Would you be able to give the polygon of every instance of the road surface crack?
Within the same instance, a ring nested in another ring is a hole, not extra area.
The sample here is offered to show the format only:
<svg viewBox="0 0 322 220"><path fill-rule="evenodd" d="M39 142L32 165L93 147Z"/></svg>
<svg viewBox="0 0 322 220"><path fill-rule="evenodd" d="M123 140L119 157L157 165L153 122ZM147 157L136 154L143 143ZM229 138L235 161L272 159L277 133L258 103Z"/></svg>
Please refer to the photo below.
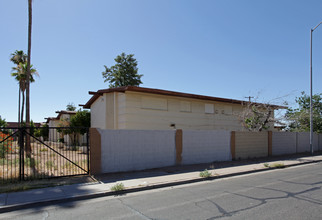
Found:
<svg viewBox="0 0 322 220"><path fill-rule="evenodd" d="M137 210L131 206L123 202L123 200L119 199L118 199L122 204L123 205L133 212L138 215L144 219L150 220L154 220L153 219L145 215L141 212Z"/></svg>

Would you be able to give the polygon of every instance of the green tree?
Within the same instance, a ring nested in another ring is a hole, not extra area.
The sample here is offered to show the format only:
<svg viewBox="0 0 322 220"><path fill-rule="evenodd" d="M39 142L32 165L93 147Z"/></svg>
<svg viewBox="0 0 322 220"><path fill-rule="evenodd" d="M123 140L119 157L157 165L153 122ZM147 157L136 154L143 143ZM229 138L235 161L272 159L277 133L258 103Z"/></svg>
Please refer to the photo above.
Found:
<svg viewBox="0 0 322 220"><path fill-rule="evenodd" d="M77 146L75 145L80 143L78 143L79 138L79 135L83 135L87 132L89 127L90 127L90 112L86 110L80 111L82 110L78 110L76 114L73 116L72 117L70 121L71 129L73 130L72 135L73 133L73 138L70 138L74 141L73 146Z"/></svg>
<svg viewBox="0 0 322 220"><path fill-rule="evenodd" d="M61 139L63 139L64 135L68 135L71 141L74 150L77 148L74 148L78 145L79 135L84 135L87 131L90 126L90 112L86 110L80 111L82 110L78 110L76 114L69 119L61 119L59 125L57 126L62 127L57 129L57 130L61 135Z"/></svg>
<svg viewBox="0 0 322 220"><path fill-rule="evenodd" d="M0 128L3 128L7 126L7 123L5 119L4 118L2 119L0 115Z"/></svg>
<svg viewBox="0 0 322 220"><path fill-rule="evenodd" d="M66 110L69 111L75 111L76 109L75 105L73 104L75 103L70 103L66 106Z"/></svg>
<svg viewBox="0 0 322 220"><path fill-rule="evenodd" d="M40 129L40 135L45 139L43 140L48 140L49 134L49 128L48 124L43 124Z"/></svg>
<svg viewBox="0 0 322 220"><path fill-rule="evenodd" d="M0 147L0 158L5 158L8 152L8 148L10 147L10 139L5 140L8 136L9 135L8 130L1 129L4 128L7 126L6 120L1 118L1 115L0 118L0 142L1 140Z"/></svg>
<svg viewBox="0 0 322 220"><path fill-rule="evenodd" d="M43 124L43 125L35 130L35 136L38 137L43 137L43 140L46 141L48 140L49 134L49 128L48 124Z"/></svg>
<svg viewBox="0 0 322 220"><path fill-rule="evenodd" d="M105 69L105 71L101 73L104 79L105 79L104 82L109 82L109 87L112 88L124 86L138 86L142 83L141 78L143 75L138 74L137 62L133 54L126 55L125 53L121 53L123 54L119 55L114 59L116 63L115 65L108 68L108 67L104 65Z"/></svg>
<svg viewBox="0 0 322 220"><path fill-rule="evenodd" d="M295 101L298 105L298 108L289 108L286 113L285 116L289 123L288 128L290 131L301 132L306 131L310 131L310 96L302 92L300 97L297 97ZM316 94L312 96L312 100L313 124L313 131L318 133L322 133L322 93L318 94Z"/></svg>
<svg viewBox="0 0 322 220"><path fill-rule="evenodd" d="M80 111L82 110L78 110L76 114L73 116L72 117L70 121L70 125L71 127L75 127L78 129L75 131L82 135L86 133L88 127L89 129L90 125L90 122L91 118L90 112L86 110Z"/></svg>
<svg viewBox="0 0 322 220"><path fill-rule="evenodd" d="M244 108L240 116L241 118L242 123L245 128L250 131L257 131L268 130L276 121L274 118L274 112L275 108L271 105L262 103L256 103L248 102L248 103Z"/></svg>

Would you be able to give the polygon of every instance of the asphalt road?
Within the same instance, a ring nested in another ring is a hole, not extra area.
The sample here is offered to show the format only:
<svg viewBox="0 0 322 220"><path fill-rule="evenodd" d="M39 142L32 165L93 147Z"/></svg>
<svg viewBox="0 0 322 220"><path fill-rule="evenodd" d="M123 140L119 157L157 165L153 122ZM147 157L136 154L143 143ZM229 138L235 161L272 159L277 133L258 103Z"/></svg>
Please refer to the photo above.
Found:
<svg viewBox="0 0 322 220"><path fill-rule="evenodd" d="M17 211L0 215L1 219L80 219L167 219L275 219L322 219L322 163L310 165L301 166L248 175L174 187L148 191L113 197L108 197L70 203L60 204Z"/></svg>

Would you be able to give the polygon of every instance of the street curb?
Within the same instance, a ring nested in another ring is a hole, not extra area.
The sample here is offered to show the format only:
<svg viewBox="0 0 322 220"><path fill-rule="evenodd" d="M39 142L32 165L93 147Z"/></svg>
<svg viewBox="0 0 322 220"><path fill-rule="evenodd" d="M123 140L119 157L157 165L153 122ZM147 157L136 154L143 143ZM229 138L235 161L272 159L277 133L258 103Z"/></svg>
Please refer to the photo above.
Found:
<svg viewBox="0 0 322 220"><path fill-rule="evenodd" d="M84 200L104 197L109 196L117 196L132 193L162 188L188 184L200 182L227 178L229 177L240 176L248 174L263 172L278 169L284 169L286 168L322 162L322 160L317 160L313 161L308 161L295 164L285 165L285 168L263 168L261 169L245 171L234 173L215 176L204 178L200 178L200 177L192 179L165 183L134 188L130 188L120 191L116 191L101 192L87 195L83 195L66 198L57 199L41 201L26 203L22 204L10 205L4 207L0 207L0 213L10 212L22 209L37 207L41 207L58 204L69 202L81 201Z"/></svg>

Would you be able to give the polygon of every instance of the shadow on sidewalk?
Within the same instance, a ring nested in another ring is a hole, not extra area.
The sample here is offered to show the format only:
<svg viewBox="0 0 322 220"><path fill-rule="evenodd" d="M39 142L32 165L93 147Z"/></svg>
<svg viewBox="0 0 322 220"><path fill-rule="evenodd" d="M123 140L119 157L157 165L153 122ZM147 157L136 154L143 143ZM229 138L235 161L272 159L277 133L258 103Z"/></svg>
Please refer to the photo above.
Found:
<svg viewBox="0 0 322 220"><path fill-rule="evenodd" d="M154 177L159 177L167 175L172 175L188 173L193 172L200 172L205 170L205 169L209 170L234 167L240 166L256 164L276 161L283 160L296 160L300 161L305 162L302 158L311 155L308 153L304 153L302 154L297 154L281 156L274 156L262 158L249 159L243 160L227 161L208 163L203 164L185 165L181 165L152 169L141 171L122 172L96 175L95 176L96 179L104 183L110 183L135 179ZM315 155L320 155L319 153Z"/></svg>

